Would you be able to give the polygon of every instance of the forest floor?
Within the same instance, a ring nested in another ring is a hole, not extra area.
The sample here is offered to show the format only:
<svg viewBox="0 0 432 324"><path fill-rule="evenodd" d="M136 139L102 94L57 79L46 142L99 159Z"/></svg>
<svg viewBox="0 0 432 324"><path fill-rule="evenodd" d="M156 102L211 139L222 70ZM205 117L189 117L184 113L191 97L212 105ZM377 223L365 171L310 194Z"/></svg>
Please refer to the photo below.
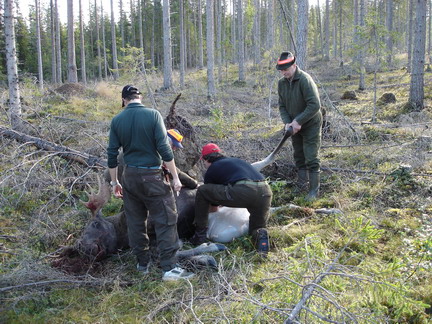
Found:
<svg viewBox="0 0 432 324"><path fill-rule="evenodd" d="M273 164L262 170L272 186L274 211L269 221L271 250L267 259L258 257L248 236L227 244L228 251L215 254L219 264L218 271L202 270L190 281L168 283L160 281L161 271L154 267L146 278L136 273L134 259L129 252L114 255L102 263L97 270L78 276L68 275L50 265L59 247L73 244L89 219L89 213L81 203L87 184L94 186L102 169L92 168L61 158L58 152L40 150L30 143L20 143L12 139L0 137L0 253L2 265L0 271L0 323L25 323L280 323L292 317L296 323L430 323L432 316L432 93L431 72L425 74L425 109L414 112L407 104L410 79L400 60L394 63L401 67L378 72L374 88L374 71L368 71L365 91L358 91L358 77L348 63L341 67L334 62L311 61L309 71L317 82L326 114L327 126L324 130L321 153L322 181L320 198L312 202L293 192L295 177L291 143L286 144ZM39 138L105 159L109 122L121 109L120 92L123 85L134 84L151 92L158 109L165 118L177 93L183 93L176 105L177 113L192 124L196 133L195 142L185 143L198 153L200 146L210 141L218 144L226 154L254 162L264 159L276 146L283 133L277 105L277 81L280 77L270 62L259 67L249 67L246 82L238 82L236 68L229 66L224 68L215 100L207 100L206 70L188 72L184 89L160 90L154 86L162 84L160 75L148 74L146 83L143 76L132 72L116 82L103 82L81 86L47 86L43 92L25 78L22 83L23 117L28 123L28 133ZM8 90L0 89L1 127L9 128L5 106ZM113 197L103 210L105 216L115 214L122 206ZM202 180L202 167L199 163L188 172ZM387 103L379 99L386 93L394 94L396 101ZM346 91L354 91L356 98L351 100L340 99ZM316 211L322 208L338 210L333 214L321 214ZM178 156L180 167L185 170L189 163ZM147 94L143 102L150 107L153 101ZM289 208L291 203L302 208Z"/></svg>

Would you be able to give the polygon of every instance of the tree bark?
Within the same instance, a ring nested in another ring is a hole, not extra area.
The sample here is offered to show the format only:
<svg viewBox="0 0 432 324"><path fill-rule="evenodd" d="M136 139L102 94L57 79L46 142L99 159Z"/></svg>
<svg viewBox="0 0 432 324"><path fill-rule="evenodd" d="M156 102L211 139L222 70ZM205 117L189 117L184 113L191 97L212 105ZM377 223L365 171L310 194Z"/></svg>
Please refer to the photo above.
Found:
<svg viewBox="0 0 432 324"><path fill-rule="evenodd" d="M77 68L75 54L74 26L73 5L73 0L68 0L67 5L68 28L68 82L73 83L78 83Z"/></svg>
<svg viewBox="0 0 432 324"><path fill-rule="evenodd" d="M359 37L360 46L359 55L359 67L360 71L359 76L359 85L358 89L363 91L366 87L365 82L365 68L364 59L365 53L363 45L364 41L363 37ZM365 26L365 0L359 0L360 10L360 14L359 18L360 26L363 27Z"/></svg>
<svg viewBox="0 0 432 324"><path fill-rule="evenodd" d="M298 0L298 15L297 13L298 18L297 33L296 32L297 40L297 47L296 62L302 70L307 68L307 52L308 30L308 25L309 21L308 17L309 9L308 0Z"/></svg>
<svg viewBox="0 0 432 324"><path fill-rule="evenodd" d="M35 18L36 26L36 47L37 51L38 71L38 81L39 89L43 90L44 80L43 75L42 54L41 42L40 23L40 5L39 0L35 0L35 10L36 20Z"/></svg>
<svg viewBox="0 0 432 324"><path fill-rule="evenodd" d="M393 0L387 0L387 9L386 22L387 32L388 32L386 44L387 50L387 63L390 68L392 64L393 50L393 34L392 36L393 30Z"/></svg>
<svg viewBox="0 0 432 324"><path fill-rule="evenodd" d="M204 67L204 60L203 43L203 39L202 20L202 0L198 0L198 9L197 7L198 13L198 68L201 69Z"/></svg>
<svg viewBox="0 0 432 324"><path fill-rule="evenodd" d="M62 66L61 45L61 29L59 16L58 5L58 0L55 0L55 10L56 30L56 48L57 74L56 72L57 78L56 83L61 84L63 79L62 76Z"/></svg>
<svg viewBox="0 0 432 324"><path fill-rule="evenodd" d="M163 70L164 82L164 88L169 90L172 86L172 63L171 40L171 33L170 10L170 0L163 0L163 37L164 59L164 66Z"/></svg>
<svg viewBox="0 0 432 324"><path fill-rule="evenodd" d="M50 0L50 8L51 38L51 74L52 72L51 80L52 84L57 82L57 72L56 55L55 26L55 9L54 5L53 0Z"/></svg>
<svg viewBox="0 0 432 324"><path fill-rule="evenodd" d="M82 13L82 0L79 0L79 14L80 34L80 43L81 69L81 79L84 84L88 83L87 82L86 73L86 65L85 48L84 33L84 29Z"/></svg>
<svg viewBox="0 0 432 324"><path fill-rule="evenodd" d="M101 18L102 38L103 53L104 63L104 78L107 79L108 79L108 64L106 48L106 40L105 25L105 21L103 7L103 0L101 0Z"/></svg>
<svg viewBox="0 0 432 324"><path fill-rule="evenodd" d="M412 68L409 100L416 110L422 110L424 107L424 74L425 52L426 28L427 0L416 0L416 11L413 48Z"/></svg>
<svg viewBox="0 0 432 324"><path fill-rule="evenodd" d="M330 58L330 33L329 29L330 23L330 7L329 0L326 0L325 8L324 27L324 58L327 62Z"/></svg>
<svg viewBox="0 0 432 324"><path fill-rule="evenodd" d="M97 51L97 58L98 76L98 80L102 80L102 62L100 45L100 37L99 22L98 15L97 0L94 0L95 14L95 23L96 33L97 41L96 39L97 45L96 43Z"/></svg>
<svg viewBox="0 0 432 324"><path fill-rule="evenodd" d="M183 88L185 84L185 38L184 17L184 5L183 0L179 0L179 7L180 13L179 11L180 25L179 33L180 45L180 87Z"/></svg>
<svg viewBox="0 0 432 324"><path fill-rule="evenodd" d="M216 93L214 77L214 14L213 9L214 7L213 0L206 0L206 7L207 29L207 74L208 94L208 98L213 98Z"/></svg>
<svg viewBox="0 0 432 324"><path fill-rule="evenodd" d="M238 67L239 75L238 73L239 81L244 82L245 80L245 43L244 36L243 13L243 5L242 0L237 0L237 17L238 25L237 23L238 31Z"/></svg>
<svg viewBox="0 0 432 324"><path fill-rule="evenodd" d="M111 0L111 29L112 49L113 70L113 76L114 80L117 80L119 76L118 65L117 51L116 38L116 32L114 14L114 9L113 0Z"/></svg>
<svg viewBox="0 0 432 324"><path fill-rule="evenodd" d="M21 117L22 113L21 106L18 73L15 38L14 15L14 0L5 0L4 17L6 48L6 54L7 72L9 92L9 115L11 124L13 129L21 129Z"/></svg>

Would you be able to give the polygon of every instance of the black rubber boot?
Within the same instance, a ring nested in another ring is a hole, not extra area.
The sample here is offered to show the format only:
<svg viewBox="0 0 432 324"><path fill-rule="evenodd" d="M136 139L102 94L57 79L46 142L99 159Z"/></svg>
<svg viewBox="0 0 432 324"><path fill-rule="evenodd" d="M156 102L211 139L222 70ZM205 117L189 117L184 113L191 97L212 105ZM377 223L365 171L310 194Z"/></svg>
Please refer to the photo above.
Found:
<svg viewBox="0 0 432 324"><path fill-rule="evenodd" d="M319 193L320 181L320 172L318 171L313 171L315 172L310 171L309 174L309 191L306 197L306 200L310 201L314 200L318 197Z"/></svg>
<svg viewBox="0 0 432 324"><path fill-rule="evenodd" d="M195 231L194 235L189 239L189 242L193 245L200 245L204 243L208 242L207 235L207 228L198 229L198 227Z"/></svg>
<svg viewBox="0 0 432 324"><path fill-rule="evenodd" d="M266 257L270 248L269 243L269 238L268 234L267 229L263 228L261 228L257 230L255 235L254 236L256 248L258 252L261 256Z"/></svg>

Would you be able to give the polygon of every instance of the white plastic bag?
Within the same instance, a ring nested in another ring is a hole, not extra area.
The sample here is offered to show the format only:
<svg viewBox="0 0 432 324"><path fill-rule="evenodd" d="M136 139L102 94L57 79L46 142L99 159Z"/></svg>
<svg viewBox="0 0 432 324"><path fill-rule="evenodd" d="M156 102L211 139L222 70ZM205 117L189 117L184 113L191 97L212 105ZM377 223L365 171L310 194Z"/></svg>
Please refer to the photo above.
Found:
<svg viewBox="0 0 432 324"><path fill-rule="evenodd" d="M248 233L249 223L249 217L250 215L246 208L232 208L223 206L219 208L217 212L209 213L209 219L207 237L212 241L223 243L231 242L231 241Z"/></svg>

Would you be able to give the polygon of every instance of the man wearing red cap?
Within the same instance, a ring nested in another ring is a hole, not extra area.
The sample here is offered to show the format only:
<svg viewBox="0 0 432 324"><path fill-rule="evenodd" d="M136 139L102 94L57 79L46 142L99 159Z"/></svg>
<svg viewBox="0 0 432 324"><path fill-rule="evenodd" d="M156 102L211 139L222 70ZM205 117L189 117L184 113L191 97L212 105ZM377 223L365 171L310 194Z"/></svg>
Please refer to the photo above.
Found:
<svg viewBox="0 0 432 324"><path fill-rule="evenodd" d="M309 184L309 191L306 198L308 200L313 200L318 196L320 183L320 162L318 155L321 142L321 136L322 116L319 95L317 87L311 76L307 73L301 70L295 63L296 57L290 52L283 52L278 61L276 67L281 73L283 77L278 81L279 108L280 114L286 130L291 126L293 130L292 143L294 151L294 159L298 172L297 191L300 192Z"/></svg>
<svg viewBox="0 0 432 324"><path fill-rule="evenodd" d="M192 244L197 245L207 241L208 214L211 207L220 205L230 207L245 208L250 212L249 227L249 233L252 237L258 251L263 255L267 254L269 247L268 233L266 228L272 196L272 192L270 187L265 180L262 174L257 171L247 162L237 158L226 157L221 152L220 148L215 143L209 143L203 147L201 157L207 170L204 177L204 185L199 186L197 191L195 203L195 218L194 222L196 229L194 236L190 240Z"/></svg>

